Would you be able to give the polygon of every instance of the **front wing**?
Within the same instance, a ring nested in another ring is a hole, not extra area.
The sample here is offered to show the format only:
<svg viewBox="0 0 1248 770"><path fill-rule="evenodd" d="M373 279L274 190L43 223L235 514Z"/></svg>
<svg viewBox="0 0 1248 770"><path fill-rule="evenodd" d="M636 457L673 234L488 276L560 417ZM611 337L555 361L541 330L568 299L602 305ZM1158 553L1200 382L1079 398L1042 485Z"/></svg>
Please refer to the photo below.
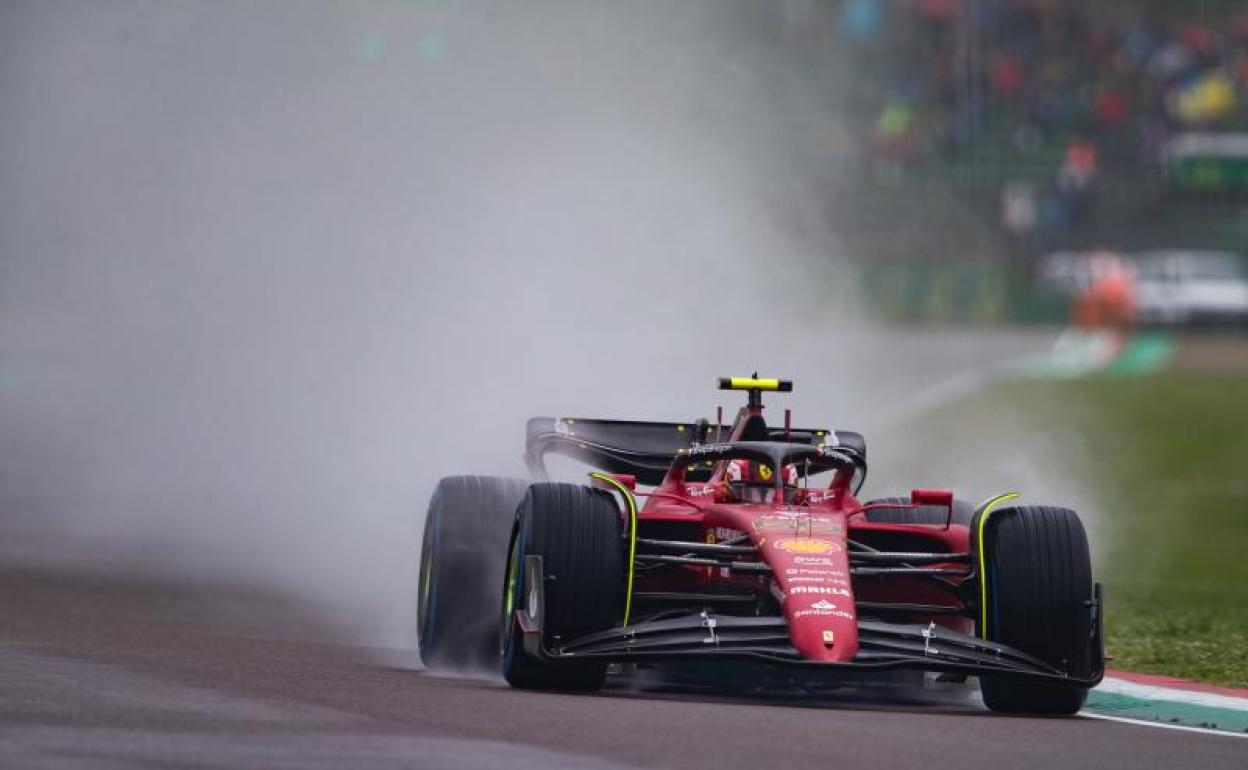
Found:
<svg viewBox="0 0 1248 770"><path fill-rule="evenodd" d="M544 578L541 556L525 556L525 585L531 587L526 607L515 610L526 653L548 660L603 659L617 662L686 659L731 659L831 671L887 670L904 668L972 675L988 675L1047 682L1073 687L1094 687L1103 677L1103 622L1099 611L1101 592L1097 584L1091 638L1093 670L1088 678L1077 677L1014 648L936 625L890 623L867 620L859 621L860 650L852 661L840 663L807 660L792 646L784 617L750 617L717 615L708 611L639 623L595 633L564 642L552 650L543 641Z"/></svg>

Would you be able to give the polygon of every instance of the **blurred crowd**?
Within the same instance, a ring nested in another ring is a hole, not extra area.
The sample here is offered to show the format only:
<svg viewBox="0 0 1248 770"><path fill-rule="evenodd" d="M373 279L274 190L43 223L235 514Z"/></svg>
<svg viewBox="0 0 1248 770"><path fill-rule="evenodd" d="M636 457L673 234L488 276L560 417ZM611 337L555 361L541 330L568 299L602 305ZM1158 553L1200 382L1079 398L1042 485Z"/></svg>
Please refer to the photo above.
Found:
<svg viewBox="0 0 1248 770"><path fill-rule="evenodd" d="M1019 260L1051 249L1110 244L1157 211L1167 192L1171 139L1189 132L1248 132L1248 1L1231 0L838 0L836 11L840 43L864 64L857 100L860 137L877 167L894 175L908 171L988 199L1008 250Z"/></svg>
<svg viewBox="0 0 1248 770"><path fill-rule="evenodd" d="M836 52L809 69L838 73L825 79L844 127L830 177L829 213L853 254L861 254L869 285L887 314L908 319L998 318L1054 322L1072 313L1082 320L1146 315L1176 318L1202 313L1233 315L1248 324L1248 274L1238 256L1248 236L1248 0L780 0L784 41L807 51ZM1070 291L1048 292L1047 268L1072 261L1084 277ZM1103 270L1105 264L1134 267L1138 258L1150 266L1166 265L1129 285L1127 269ZM1238 298L1233 313L1208 299L1231 283ZM1148 299L1191 283L1191 297L1180 302ZM1139 285L1141 300L1135 305L1123 287ZM1207 266L1228 263L1211 278Z"/></svg>
<svg viewBox="0 0 1248 770"><path fill-rule="evenodd" d="M876 150L902 155L929 152L975 139L976 135L993 128L1005 129L1020 151L1043 139L1062 138L1069 142L1068 164L1073 184L1094 171L1101 153L1122 153L1153 159L1166 137L1179 130L1248 128L1248 4L1231 2L1167 3L1066 0L919 0L886 3L882 0L845 0L842 11L848 36L886 45L893 54L885 64L889 85L875 123ZM861 21L878 16L874 25Z"/></svg>

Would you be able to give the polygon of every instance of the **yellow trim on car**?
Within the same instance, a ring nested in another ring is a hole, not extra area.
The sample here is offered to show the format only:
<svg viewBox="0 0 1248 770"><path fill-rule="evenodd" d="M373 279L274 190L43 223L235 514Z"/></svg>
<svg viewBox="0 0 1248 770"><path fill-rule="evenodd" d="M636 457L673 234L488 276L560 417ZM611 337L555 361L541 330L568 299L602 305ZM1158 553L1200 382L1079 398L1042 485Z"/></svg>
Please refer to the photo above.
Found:
<svg viewBox="0 0 1248 770"><path fill-rule="evenodd" d="M636 499L632 491L621 482L607 474L599 472L589 473L590 478L603 482L610 485L621 493L625 499L629 510L630 517L628 567L625 606L623 620L623 626L629 625L634 580L637 521L637 508Z"/></svg>
<svg viewBox="0 0 1248 770"><path fill-rule="evenodd" d="M981 621L980 628L981 636L987 639L988 614L987 581L984 534L987 520L995 508L1000 504L1019 497L1020 493L1011 491L993 497L983 502L979 507L980 512L977 533L978 572L981 589Z"/></svg>
<svg viewBox="0 0 1248 770"><path fill-rule="evenodd" d="M770 391L778 391L780 388L780 380L776 378L761 378L733 377L729 380L731 389L742 390L754 389Z"/></svg>

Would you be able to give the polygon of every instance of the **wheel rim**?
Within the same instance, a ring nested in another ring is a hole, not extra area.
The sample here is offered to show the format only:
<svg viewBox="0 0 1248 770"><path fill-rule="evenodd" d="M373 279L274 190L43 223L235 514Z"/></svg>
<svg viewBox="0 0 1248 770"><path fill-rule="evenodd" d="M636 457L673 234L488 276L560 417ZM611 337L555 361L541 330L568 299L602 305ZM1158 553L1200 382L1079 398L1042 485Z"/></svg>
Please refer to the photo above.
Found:
<svg viewBox="0 0 1248 770"><path fill-rule="evenodd" d="M516 603L517 598L523 596L523 579L521 566L523 550L520 534L518 533L513 539L508 561L507 575L502 606L502 614L500 619L502 644L500 652L505 667L510 667L514 657L515 637L515 628L514 613L517 608Z"/></svg>

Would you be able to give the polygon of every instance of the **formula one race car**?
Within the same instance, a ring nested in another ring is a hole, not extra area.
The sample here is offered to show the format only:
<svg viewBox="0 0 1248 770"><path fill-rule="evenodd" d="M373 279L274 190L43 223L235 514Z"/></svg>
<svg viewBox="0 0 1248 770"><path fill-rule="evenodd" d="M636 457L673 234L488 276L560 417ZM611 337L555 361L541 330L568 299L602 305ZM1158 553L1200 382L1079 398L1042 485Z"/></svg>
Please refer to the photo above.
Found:
<svg viewBox="0 0 1248 770"><path fill-rule="evenodd" d="M757 668L826 675L854 675L912 669L953 679L978 676L985 702L993 711L1070 715L1103 675L1101 588L1093 583L1085 531L1073 510L1047 506L1006 505L1017 493L1001 494L974 508L946 490L916 489L907 498L856 499L867 472L865 440L858 432L791 428L788 409L782 428L766 424L761 393L792 390L791 382L754 377L720 379L720 387L749 393L731 428L704 420L684 424L538 417L528 423L526 462L538 482L473 476L443 478L432 496L423 539L419 602L420 652L431 670L491 666L519 688L589 691L602 687L607 671L652 664L695 667L695 661L753 661ZM546 482L545 455L564 454L596 468L587 485Z"/></svg>

